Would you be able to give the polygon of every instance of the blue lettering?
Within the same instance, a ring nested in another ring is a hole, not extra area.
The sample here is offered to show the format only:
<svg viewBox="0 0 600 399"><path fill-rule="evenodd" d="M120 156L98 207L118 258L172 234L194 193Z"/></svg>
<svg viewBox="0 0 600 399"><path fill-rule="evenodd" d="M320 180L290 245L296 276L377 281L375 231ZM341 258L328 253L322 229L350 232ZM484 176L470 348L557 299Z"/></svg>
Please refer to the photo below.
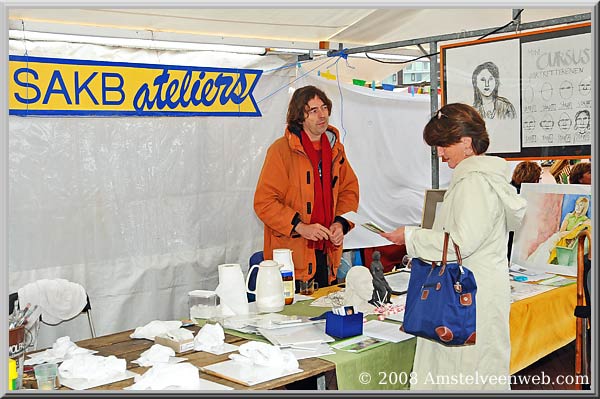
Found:
<svg viewBox="0 0 600 399"><path fill-rule="evenodd" d="M77 70L74 77L75 83L75 103L80 105L80 96L81 92L85 90L88 94L90 98L94 103L95 105L99 104L97 100L91 91L88 86L89 84L97 74L97 72L93 72L80 86L79 83L79 73Z"/></svg>
<svg viewBox="0 0 600 399"><path fill-rule="evenodd" d="M134 96L133 105L137 112L156 110L185 108L192 104L196 107L202 105L210 108L218 98L222 106L231 101L236 104L240 104L248 97L251 88L246 79L246 75L242 73L237 76L228 76L221 73L215 78L206 79L206 71L200 71L194 80L194 71L187 70L182 79L176 79L170 80L170 74L167 69L163 69L160 75L156 76L152 84L142 84Z"/></svg>
<svg viewBox="0 0 600 399"><path fill-rule="evenodd" d="M232 83L233 82L233 78L229 76L224 76L221 72L217 77L216 82L215 80L215 85L219 87L221 86L225 86L226 87L222 89L221 94L219 100L221 105L225 105L229 100L227 93L229 87Z"/></svg>
<svg viewBox="0 0 600 399"><path fill-rule="evenodd" d="M103 104L108 105L118 105L122 104L125 98L125 94L123 90L124 80L122 76L118 73L114 73L102 72L102 100ZM119 100L107 100L107 92L117 92L121 95ZM116 78L119 82L118 86L108 86L108 78Z"/></svg>
<svg viewBox="0 0 600 399"><path fill-rule="evenodd" d="M165 95L166 96L165 100L170 108L174 109L178 106L179 102L179 100L175 101L172 101L173 96L177 89L179 85L179 81L176 79L172 81L171 81L168 86Z"/></svg>
<svg viewBox="0 0 600 399"><path fill-rule="evenodd" d="M156 77L154 81L154 86L158 86L157 91L156 98L156 102L158 109L162 110L165 106L165 102L166 102L162 97L161 99L161 94L164 83L166 83L169 79L170 74L169 76L168 70L164 69L162 74Z"/></svg>
<svg viewBox="0 0 600 399"><path fill-rule="evenodd" d="M191 70L188 70L185 75L182 81L182 83L180 87L180 102L183 107L187 108L191 99L191 95L189 100L185 100L184 96L189 86L191 78L191 74L192 74Z"/></svg>
<svg viewBox="0 0 600 399"><path fill-rule="evenodd" d="M214 88L214 83L211 79L203 86L202 91L202 103L207 106L211 106L214 102L216 99L218 94L218 90L216 90L211 100L210 98L209 100L208 96L213 88Z"/></svg>
<svg viewBox="0 0 600 399"><path fill-rule="evenodd" d="M52 75L52 76L48 85L48 89L45 96L43 100L43 104L48 104L51 94L62 94L67 104L72 105L72 102L69 95L61 74L59 70L55 70ZM55 89L54 87L55 83L59 83L60 89Z"/></svg>
<svg viewBox="0 0 600 399"><path fill-rule="evenodd" d="M201 72L200 72L198 80L195 81L192 88L190 95L191 100L194 105L194 106L198 106L202 101L202 97L197 97L200 84L201 84L201 80L205 77L205 72L203 71Z"/></svg>
<svg viewBox="0 0 600 399"><path fill-rule="evenodd" d="M148 86L145 82L138 90L134 98L134 108L138 111L143 111L144 105L148 104L148 109L151 109L154 103L154 100L149 100L149 96L150 94ZM140 98L143 100L140 102Z"/></svg>
<svg viewBox="0 0 600 399"><path fill-rule="evenodd" d="M236 104L241 104L245 99L248 94L246 91L247 85L246 78L245 74L240 74L239 77L231 91L230 96L231 101ZM235 94L239 86L240 94Z"/></svg>
<svg viewBox="0 0 600 399"><path fill-rule="evenodd" d="M27 89L31 88L35 91L36 95L32 98L23 98L17 93L14 94L15 97L20 103L29 104L37 102L41 96L41 92L39 88L34 84L28 81L30 77L26 76L25 81L20 80L20 75L23 73L27 74L31 74L36 81L38 79L38 75L36 71L28 68L18 68L14 73L13 77L16 84ZM30 91L26 90L28 96Z"/></svg>

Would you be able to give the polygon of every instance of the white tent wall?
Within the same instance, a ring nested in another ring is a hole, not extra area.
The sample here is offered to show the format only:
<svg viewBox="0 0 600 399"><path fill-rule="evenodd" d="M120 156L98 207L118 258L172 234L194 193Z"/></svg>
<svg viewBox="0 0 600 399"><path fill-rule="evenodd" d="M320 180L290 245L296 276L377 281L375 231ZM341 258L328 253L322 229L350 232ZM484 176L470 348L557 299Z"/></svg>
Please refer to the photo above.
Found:
<svg viewBox="0 0 600 399"><path fill-rule="evenodd" d="M179 319L187 316L187 292L193 289L214 289L218 283L217 264L234 262L246 268L250 254L262 248L262 224L255 216L252 205L255 185L269 144L283 133L290 93L286 85L314 84L324 89L334 102L331 122L341 130L351 163L361 182L361 211L384 227L419 223L424 189L431 187L430 149L423 143L421 132L430 112L428 98L364 89L315 77L316 71L293 83L296 72L293 67L264 73L254 91L263 117L153 117L81 118L9 117L9 292L40 278L63 278L83 284L90 296L97 334L101 335L139 326L155 319ZM140 50L60 42L27 42L10 40L10 54L36 56L161 64L253 68L270 71L283 65L291 59L234 54ZM52 328L41 328L38 347L49 346L58 336L69 335L74 341L90 336L83 317ZM440 185L447 185L447 171L442 167Z"/></svg>
<svg viewBox="0 0 600 399"><path fill-rule="evenodd" d="M262 225L253 212L252 201L255 186L267 146L283 131L288 98L285 90L282 100L265 103L262 117L177 117L73 118L9 117L9 291L13 292L25 284L43 278L63 278L80 283L86 288L91 299L96 330L100 335L145 324L151 320L181 318L187 316L187 292L194 289L214 289L217 284L217 264L239 263L246 268L250 254L262 248ZM217 53L161 52L64 43L27 42L27 55L36 56L166 64L271 69L285 64L286 58ZM38 347L49 346L57 337L67 334L74 340L90 336L80 317L57 328L41 328ZM254 92L255 98L262 98L291 81L288 70L262 76ZM11 54L25 54L24 41L11 41Z"/></svg>
<svg viewBox="0 0 600 399"><path fill-rule="evenodd" d="M431 148L423 141L422 130L431 117L429 96L374 90L358 86L347 85L314 76L305 78L307 84L313 84L323 89L333 102L333 110L330 122L340 130L349 160L359 178L360 186L359 213L389 231L401 225L420 225L425 190L431 188L432 173L431 164ZM345 239L344 244L345 248L355 248L366 247L352 230ZM441 162L439 186L444 189L449 183L451 174L447 164Z"/></svg>

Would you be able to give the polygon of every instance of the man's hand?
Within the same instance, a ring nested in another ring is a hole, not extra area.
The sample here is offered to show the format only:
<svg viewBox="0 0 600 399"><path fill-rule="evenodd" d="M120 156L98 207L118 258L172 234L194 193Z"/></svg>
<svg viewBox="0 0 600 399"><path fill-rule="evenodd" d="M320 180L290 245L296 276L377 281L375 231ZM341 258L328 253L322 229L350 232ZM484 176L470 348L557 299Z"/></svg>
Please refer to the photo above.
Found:
<svg viewBox="0 0 600 399"><path fill-rule="evenodd" d="M402 226L397 229L391 232L387 233L381 233L380 235L397 245L401 245L405 244L405 228L406 227Z"/></svg>
<svg viewBox="0 0 600 399"><path fill-rule="evenodd" d="M341 223L339 222L334 222L330 227L329 229L331 233L330 238L330 240L334 246L338 246L342 245L344 236L343 231L343 227Z"/></svg>
<svg viewBox="0 0 600 399"><path fill-rule="evenodd" d="M304 238L308 240L314 241L325 240L329 240L332 234L330 230L323 226L317 223L313 224L306 224L300 221L294 230Z"/></svg>

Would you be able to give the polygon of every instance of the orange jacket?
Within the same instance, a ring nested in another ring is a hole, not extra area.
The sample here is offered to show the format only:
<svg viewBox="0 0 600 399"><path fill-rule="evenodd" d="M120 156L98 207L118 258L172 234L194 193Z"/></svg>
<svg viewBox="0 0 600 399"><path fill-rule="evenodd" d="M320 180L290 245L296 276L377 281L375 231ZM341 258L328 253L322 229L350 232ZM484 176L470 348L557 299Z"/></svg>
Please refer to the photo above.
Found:
<svg viewBox="0 0 600 399"><path fill-rule="evenodd" d="M257 215L264 223L264 259L272 259L272 250L279 248L291 249L295 270L295 279L305 281L313 277L317 269L314 249L308 249L307 241L294 231L292 233L294 219L297 213L303 223L309 224L311 217L309 210L313 208L314 194L314 183L313 168L309 159L304 150L299 136L286 129L284 136L276 140L268 149L257 185L254 198L254 208ZM338 216L350 211L357 211L359 198L359 189L358 180L346 157L344 147L339 140L339 131L330 125L326 133L332 146L332 169L333 216ZM329 278L330 282L336 278L337 269L340 264L343 246L328 251Z"/></svg>

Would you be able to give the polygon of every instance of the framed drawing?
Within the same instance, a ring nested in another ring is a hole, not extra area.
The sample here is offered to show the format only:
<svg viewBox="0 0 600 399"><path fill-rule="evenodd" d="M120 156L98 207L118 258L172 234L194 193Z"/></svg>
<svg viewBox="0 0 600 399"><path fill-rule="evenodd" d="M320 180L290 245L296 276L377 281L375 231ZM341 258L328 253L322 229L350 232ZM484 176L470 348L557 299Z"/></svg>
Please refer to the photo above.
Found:
<svg viewBox="0 0 600 399"><path fill-rule="evenodd" d="M511 256L511 263L541 271L548 271L573 276L577 273L577 236L583 229L591 229L592 218L591 193L591 185L543 184L523 183L520 194L528 201L527 210L521 227L516 231Z"/></svg>
<svg viewBox="0 0 600 399"><path fill-rule="evenodd" d="M442 104L457 102L469 104L476 108L484 119L490 136L490 146L487 153L514 159L585 158L591 157L591 139L592 57L591 23L577 24L475 41L464 42L441 46L441 64Z"/></svg>
<svg viewBox="0 0 600 399"><path fill-rule="evenodd" d="M431 229L433 225L438 207L440 206L443 201L446 190L444 189L430 189L425 192L423 211L422 214L422 218L421 227L424 228Z"/></svg>

